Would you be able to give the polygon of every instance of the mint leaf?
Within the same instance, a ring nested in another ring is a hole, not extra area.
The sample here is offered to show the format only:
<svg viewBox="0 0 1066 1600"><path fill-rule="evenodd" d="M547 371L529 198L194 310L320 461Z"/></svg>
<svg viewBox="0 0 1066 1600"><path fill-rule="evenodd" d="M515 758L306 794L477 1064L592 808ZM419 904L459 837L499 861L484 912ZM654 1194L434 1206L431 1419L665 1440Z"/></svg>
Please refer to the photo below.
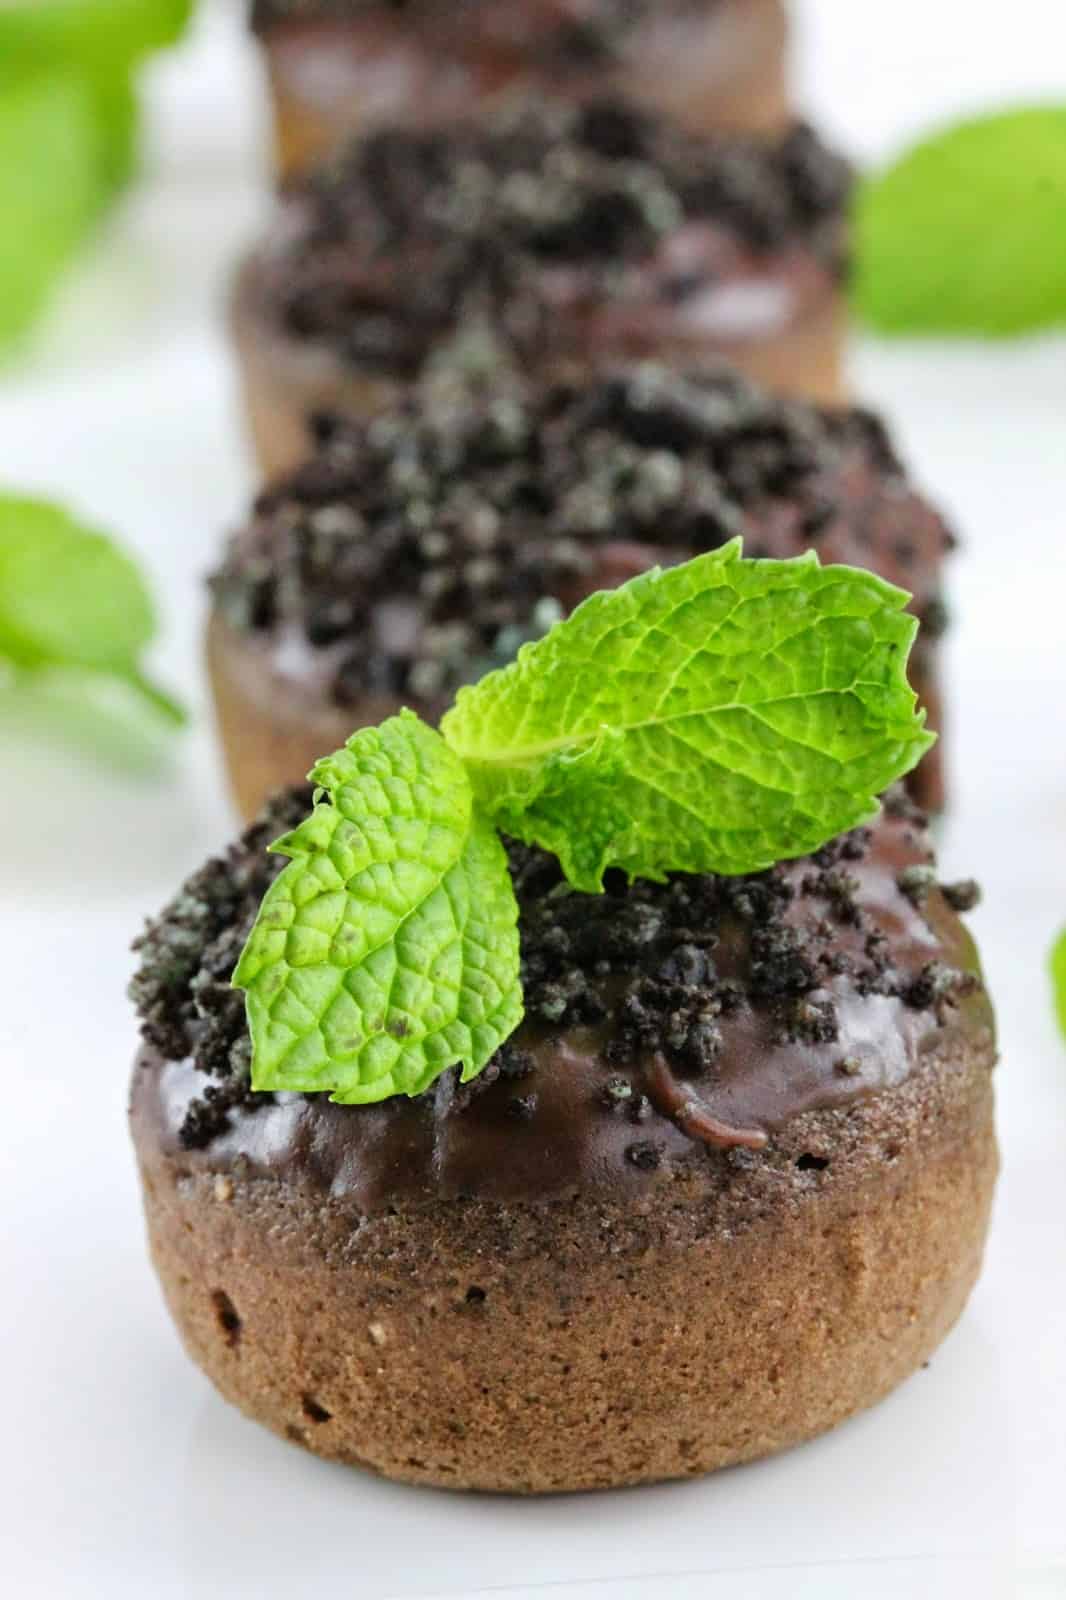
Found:
<svg viewBox="0 0 1066 1600"><path fill-rule="evenodd" d="M108 198L130 181L136 171L141 120L139 103L130 71L121 68L94 73L86 82L95 112L98 168L104 198Z"/></svg>
<svg viewBox="0 0 1066 1600"><path fill-rule="evenodd" d="M58 668L120 679L171 721L180 722L184 714L174 700L143 677L139 658L156 631L149 595L134 563L105 536L78 523L60 507L40 500L0 494L0 659L22 673Z"/></svg>
<svg viewBox="0 0 1066 1600"><path fill-rule="evenodd" d="M883 332L1008 335L1066 322L1066 106L1042 106L999 113L960 124L917 145L888 170L859 186L855 213L856 306L869 323Z"/></svg>
<svg viewBox="0 0 1066 1600"><path fill-rule="evenodd" d="M460 1064L464 1081L475 1076L522 1019L516 901L497 827L556 852L575 887L596 891L608 866L651 878L675 871L745 873L811 850L876 813L878 792L915 764L930 742L906 679L907 653L918 624L903 612L908 596L866 572L820 565L813 553L795 561L744 561L737 542L678 568L645 574L612 593L594 595L541 641L523 648L514 664L462 692L437 734L409 712L352 735L344 749L318 763L310 777L319 788L311 816L273 847L290 858L264 899L232 981L246 992L255 1090L329 1091L337 1102L356 1104L421 1093L447 1068Z"/></svg>
<svg viewBox="0 0 1066 1600"><path fill-rule="evenodd" d="M521 1020L516 903L501 842L486 821L473 812L471 787L461 764L437 733L408 711L350 737L345 749L317 764L310 777L323 790L309 818L272 848L292 858L268 891L232 981L245 991L253 1048L252 1081L256 1089L330 1090L333 1100L347 1104L373 1103L394 1094L418 1095L451 1065L461 1064L464 1081L475 1075Z"/></svg>
<svg viewBox="0 0 1066 1600"><path fill-rule="evenodd" d="M145 54L173 43L179 38L191 14L193 0L5 0L0 7L0 60L5 68L51 68L60 62L111 69L119 62L128 64Z"/></svg>
<svg viewBox="0 0 1066 1600"><path fill-rule="evenodd" d="M79 78L67 75L37 80L0 94L0 211L5 236L0 244L0 345L14 338L28 326L42 308L58 274L76 250L98 214L104 197L104 162L92 94Z"/></svg>
<svg viewBox="0 0 1066 1600"><path fill-rule="evenodd" d="M145 53L171 43L179 36L191 10L191 0L0 0L0 216L5 230L0 248L0 346L22 335L43 308L58 277L87 236L108 200L135 170L139 117L132 73Z"/></svg>
<svg viewBox="0 0 1066 1600"><path fill-rule="evenodd" d="M1066 1036L1066 930L1064 930L1053 947L1051 958L1051 971L1056 1012L1064 1036Z"/></svg>
<svg viewBox="0 0 1066 1600"><path fill-rule="evenodd" d="M608 866L653 879L670 871L747 873L807 852L876 814L878 793L913 766L932 742L907 681L905 662L918 623L903 610L909 596L871 574L840 566L821 567L813 553L792 561L746 561L737 542L681 566L642 575L614 592L595 594L540 641L524 646L515 663L462 691L441 724L442 735L466 766L478 805L506 832L556 852L572 885L595 892Z"/></svg>

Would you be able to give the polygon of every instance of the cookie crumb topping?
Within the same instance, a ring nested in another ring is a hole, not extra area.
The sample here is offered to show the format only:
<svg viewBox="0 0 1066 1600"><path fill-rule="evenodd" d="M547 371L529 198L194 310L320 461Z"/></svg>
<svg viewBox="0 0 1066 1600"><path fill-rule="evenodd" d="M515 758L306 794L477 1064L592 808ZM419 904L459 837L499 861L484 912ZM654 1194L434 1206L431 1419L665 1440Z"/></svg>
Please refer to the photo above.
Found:
<svg viewBox="0 0 1066 1600"><path fill-rule="evenodd" d="M909 485L881 422L864 410L825 413L803 403L770 398L732 373L690 378L647 365L582 387L527 388L470 382L427 384L365 426L319 418L319 453L260 497L251 524L234 539L212 583L216 606L230 628L264 638L299 637L313 652L330 699L345 708L376 692L411 700L434 713L448 704L458 687L505 663L593 590L619 583L656 563L685 559L745 534L747 555L792 556L814 545L823 559L870 566L912 590L920 617L936 602L948 534L940 516ZM914 555L911 567L896 566L899 529L906 528Z"/></svg>
<svg viewBox="0 0 1066 1600"><path fill-rule="evenodd" d="M833 280L846 273L845 216L851 185L850 167L802 123L772 141L739 134L697 135L628 102L608 98L585 104L510 96L484 117L431 129L386 127L358 139L289 188L283 219L258 259L261 305L291 337L323 344L354 366L412 378L430 358L445 363L529 361L554 343L563 299L579 306L656 302L675 308L721 277L724 251L765 260L798 249Z"/></svg>
<svg viewBox="0 0 1066 1600"><path fill-rule="evenodd" d="M461 1116L493 1086L507 1081L506 1116L521 1125L537 1116L536 1061L526 1043L539 1036L592 1030L603 1065L598 1112L639 1126L657 1111L706 1144L760 1146L764 1135L723 1126L699 1101L700 1084L713 1086L725 1030L747 1015L762 1020L778 1044L803 1048L845 1042L829 1069L839 1078L859 1078L864 1066L842 1037L839 996L894 997L910 1012L927 1011L941 1023L980 980L939 960L896 959L895 944L864 901L862 876L872 847L872 830L860 827L807 858L746 877L675 875L661 885L608 874L605 895L587 895L566 888L554 856L512 841L507 850L520 909L521 964L528 1023L467 1086L449 1072L423 1098L436 1115ZM267 887L285 863L265 847L307 815L313 793L305 786L283 792L230 850L199 869L136 943L140 965L131 985L145 1040L164 1060L191 1060L205 1082L186 1112L179 1138L187 1149L206 1148L240 1117L275 1099L251 1090L243 998L228 981ZM924 830L924 816L895 790L885 808L905 830ZM636 1137L626 1150L629 1162L650 1171L658 1161L654 1139ZM899 904L915 906L911 893L899 886ZM930 884L921 902L939 892Z"/></svg>

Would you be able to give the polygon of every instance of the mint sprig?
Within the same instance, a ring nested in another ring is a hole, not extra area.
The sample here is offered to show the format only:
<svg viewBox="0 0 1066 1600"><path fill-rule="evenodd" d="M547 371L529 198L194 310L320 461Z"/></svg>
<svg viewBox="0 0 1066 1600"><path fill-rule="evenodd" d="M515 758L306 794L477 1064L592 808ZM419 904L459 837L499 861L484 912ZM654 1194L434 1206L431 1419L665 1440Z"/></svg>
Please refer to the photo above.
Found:
<svg viewBox="0 0 1066 1600"><path fill-rule="evenodd" d="M140 658L156 632L151 598L135 565L106 535L82 525L60 506L35 499L0 493L0 665L20 674L59 670L120 681L171 723L184 721L184 712L174 699L144 676Z"/></svg>
<svg viewBox="0 0 1066 1600"><path fill-rule="evenodd" d="M255 1089L326 1090L343 1103L371 1103L397 1093L417 1094L456 1063L465 1081L477 1074L522 1018L516 903L497 829L555 852L572 886L595 893L609 867L648 878L676 871L743 874L810 851L877 813L877 795L912 767L931 743L905 672L916 623L903 609L909 597L866 571L820 565L814 553L792 561L745 561L738 542L676 568L644 574L612 593L596 594L510 665L462 692L436 734L409 712L358 733L310 774L319 791L311 817L273 847L291 858L265 898L232 981L246 991Z"/></svg>
<svg viewBox="0 0 1066 1600"><path fill-rule="evenodd" d="M1049 105L1007 111L966 121L922 141L882 173L871 176L859 187L855 208L856 306L869 324L886 333L1010 335L1066 322L1066 105Z"/></svg>
<svg viewBox="0 0 1066 1600"><path fill-rule="evenodd" d="M808 851L875 814L886 772L907 772L934 740L914 714L914 696L901 669L918 625L903 609L909 597L871 574L839 566L820 567L814 552L792 561L744 561L739 540L676 568L642 575L618 590L593 595L565 623L522 651L516 662L462 691L442 722L442 733L467 766L479 804L504 832L553 851L576 888L596 892L608 867L655 880L669 871L747 873Z"/></svg>
<svg viewBox="0 0 1066 1600"><path fill-rule="evenodd" d="M369 1103L400 1093L419 1094L445 1069L459 1062L465 1080L475 1074L521 1021L516 903L501 842L484 818L474 813L472 791L461 763L437 733L406 712L352 735L345 749L317 764L310 777L324 792L307 821L272 847L292 859L269 889L232 981L245 991L254 1048L253 1077L257 1089L327 1090L341 1103Z"/></svg>

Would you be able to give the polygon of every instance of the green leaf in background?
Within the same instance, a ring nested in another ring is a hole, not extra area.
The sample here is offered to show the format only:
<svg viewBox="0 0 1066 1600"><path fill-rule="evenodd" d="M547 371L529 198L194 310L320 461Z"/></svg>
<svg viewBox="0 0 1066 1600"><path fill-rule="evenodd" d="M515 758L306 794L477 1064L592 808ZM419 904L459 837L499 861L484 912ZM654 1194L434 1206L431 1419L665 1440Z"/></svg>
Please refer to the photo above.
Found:
<svg viewBox="0 0 1066 1600"><path fill-rule="evenodd" d="M1056 1012L1064 1036L1066 1036L1066 930L1064 930L1053 947L1051 958L1051 971Z"/></svg>
<svg viewBox="0 0 1066 1600"><path fill-rule="evenodd" d="M154 615L145 585L134 563L105 536L78 523L62 508L40 500L0 494L0 657L19 673L58 669L110 678L129 686L171 722L181 722L185 715L174 700L144 677L139 659L155 633Z"/></svg>
<svg viewBox="0 0 1066 1600"><path fill-rule="evenodd" d="M85 240L110 198L134 174L139 121L133 73L145 53L175 42L193 9L188 0L0 0L0 274L0 348L26 331L43 308L61 272Z"/></svg>
<svg viewBox="0 0 1066 1600"><path fill-rule="evenodd" d="M0 95L0 218L4 219L0 239L0 345L15 337L33 320L47 299L56 276L79 245L98 214L104 198L101 149L95 108L85 84L75 77L54 77L33 81Z"/></svg>
<svg viewBox="0 0 1066 1600"><path fill-rule="evenodd" d="M1010 335L1066 322L1066 106L1047 106L1003 112L960 124L917 145L886 171L867 179L859 188L855 212L856 308L870 324L887 333Z"/></svg>
<svg viewBox="0 0 1066 1600"><path fill-rule="evenodd" d="M94 111L99 167L104 200L109 199L133 178L137 168L140 127L140 107L131 74L120 67L110 72L101 71L86 80Z"/></svg>
<svg viewBox="0 0 1066 1600"><path fill-rule="evenodd" d="M13 67L46 70L61 62L86 68L97 67L109 72L120 63L129 65L143 55L176 42L192 14L193 0L4 0L0 7L0 62L6 70Z"/></svg>
<svg viewBox="0 0 1066 1600"><path fill-rule="evenodd" d="M437 733L408 711L350 737L345 749L317 764L310 777L324 792L308 820L273 847L292 859L269 889L232 981L245 991L253 1049L252 1080L255 1089L330 1090L335 1101L356 1105L423 1091L447 1068L461 1062L464 1080L474 1076L522 1019L516 904L503 847L490 825L474 814L470 786L461 764Z"/></svg>
<svg viewBox="0 0 1066 1600"><path fill-rule="evenodd" d="M748 873L812 850L877 813L877 795L914 766L932 741L907 680L907 657L917 624L903 609L909 596L871 574L842 566L820 566L813 552L793 561L746 561L736 542L680 566L643 575L612 592L593 595L542 640L524 647L513 664L462 690L440 729L469 772L477 802L503 831L555 852L573 886L595 892L608 866L653 879L670 871Z"/></svg>

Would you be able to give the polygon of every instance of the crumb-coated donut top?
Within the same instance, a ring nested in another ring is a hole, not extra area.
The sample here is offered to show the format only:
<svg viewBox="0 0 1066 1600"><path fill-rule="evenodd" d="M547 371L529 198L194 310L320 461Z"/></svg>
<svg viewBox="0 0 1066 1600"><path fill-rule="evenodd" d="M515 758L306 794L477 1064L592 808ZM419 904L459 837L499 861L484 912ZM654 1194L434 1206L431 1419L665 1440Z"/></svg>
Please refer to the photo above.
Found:
<svg viewBox="0 0 1066 1600"><path fill-rule="evenodd" d="M600 100L586 106L508 99L485 118L432 130L383 128L357 141L287 189L277 221L255 260L255 300L271 325L297 340L324 346L357 369L411 377L428 361L483 359L487 332L497 357L506 351L522 364L610 341L611 349L650 330L663 339L692 320L700 331L704 293L772 261L806 288L845 271L843 217L850 186L850 168L802 124L772 143L739 135L700 136L619 100Z"/></svg>
<svg viewBox="0 0 1066 1600"><path fill-rule="evenodd" d="M252 0L252 27L261 32L289 22L347 21L364 15L392 15L416 23L444 18L458 31L484 33L514 50L531 49L548 60L589 65L611 55L634 29L655 13L708 14L718 7L720 0Z"/></svg>
<svg viewBox="0 0 1066 1600"><path fill-rule="evenodd" d="M305 665L310 645L324 694L344 707L375 691L444 706L459 686L506 662L581 598L659 563L670 565L744 534L747 556L790 557L814 546L823 561L868 567L910 591L927 638L942 630L941 565L952 540L939 514L909 486L881 422L865 411L822 412L802 402L773 399L734 375L687 378L650 366L576 388L426 384L369 424L322 424L319 452L304 466L266 491L212 581L217 608L232 627L276 642L300 644L283 655Z"/></svg>
<svg viewBox="0 0 1066 1600"><path fill-rule="evenodd" d="M255 1094L248 1088L249 1048L242 997L228 981L263 894L283 863L264 846L307 813L311 791L302 787L284 793L230 851L195 874L139 941L140 967L131 985L145 1040L134 1082L134 1112L166 1149L210 1170L236 1162L305 1179L370 1210L404 1194L469 1194L526 1200L572 1188L617 1190L732 1148L753 1147L803 1113L843 1107L898 1085L937 1048L989 1047L991 1019L972 944L956 914L977 900L973 883L938 886L922 814L894 790L878 823L836 839L813 856L744 878L676 876L664 884L610 882L604 897L567 889L552 856L512 844L509 855L518 898L526 1020L473 1083L461 1088L453 1070L422 1096L363 1107L335 1107L322 1096Z"/></svg>

